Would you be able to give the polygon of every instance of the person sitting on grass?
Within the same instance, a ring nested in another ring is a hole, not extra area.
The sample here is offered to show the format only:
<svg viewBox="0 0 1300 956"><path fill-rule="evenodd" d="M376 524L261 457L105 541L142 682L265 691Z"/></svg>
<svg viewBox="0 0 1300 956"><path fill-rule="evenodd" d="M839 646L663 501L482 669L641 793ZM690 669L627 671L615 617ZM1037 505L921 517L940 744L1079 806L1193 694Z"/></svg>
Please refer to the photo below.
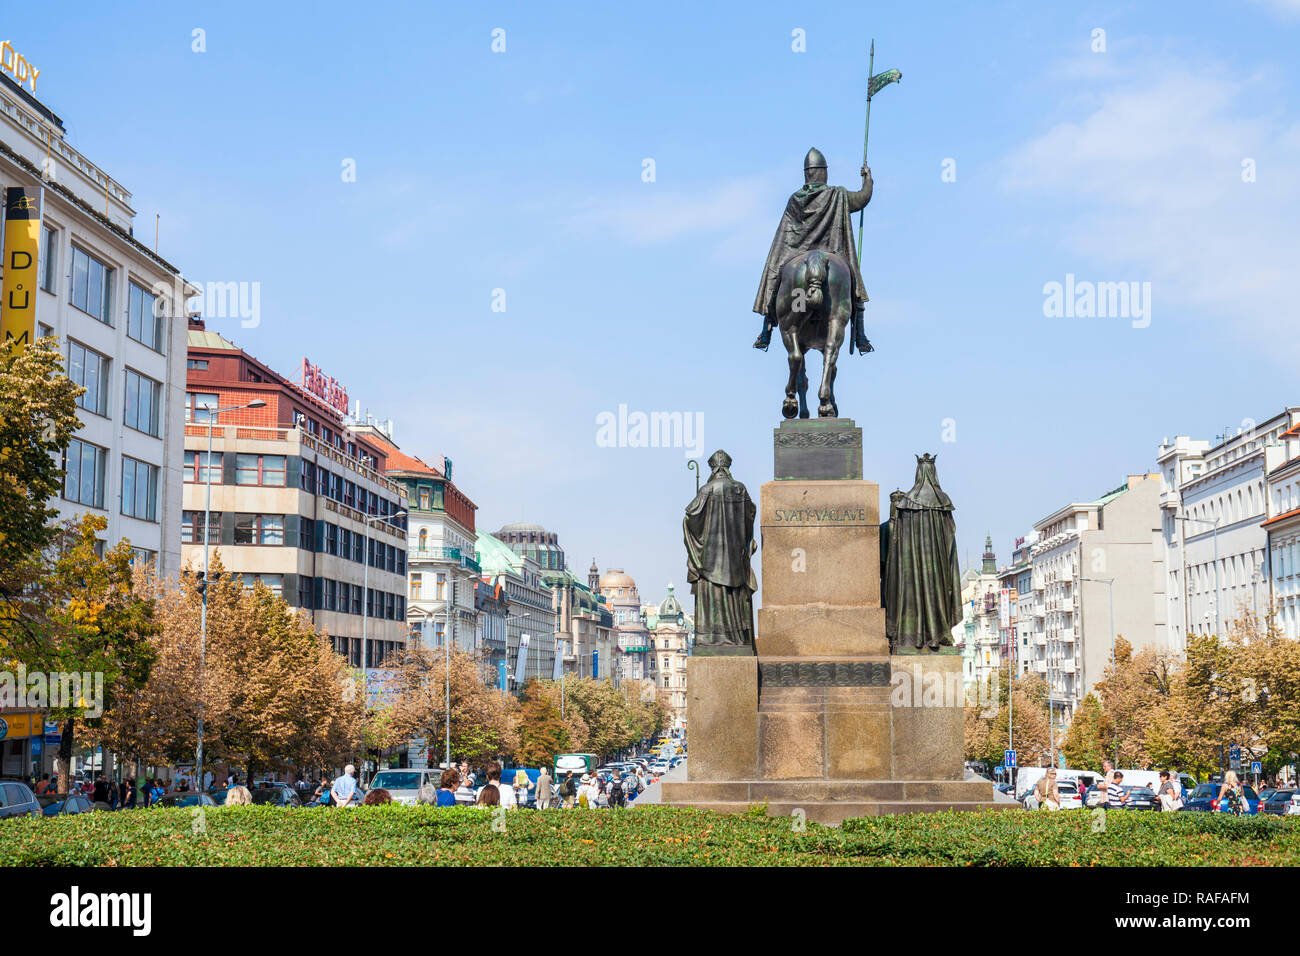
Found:
<svg viewBox="0 0 1300 956"><path fill-rule="evenodd" d="M363 806L375 806L391 804L392 800L388 790L381 788L378 788L368 791L363 801Z"/></svg>

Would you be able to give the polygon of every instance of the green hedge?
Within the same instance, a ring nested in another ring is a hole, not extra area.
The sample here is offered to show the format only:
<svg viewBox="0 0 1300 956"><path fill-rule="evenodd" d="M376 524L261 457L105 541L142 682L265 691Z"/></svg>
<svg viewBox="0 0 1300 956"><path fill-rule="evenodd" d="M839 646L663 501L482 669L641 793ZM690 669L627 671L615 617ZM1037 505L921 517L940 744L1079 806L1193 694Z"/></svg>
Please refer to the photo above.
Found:
<svg viewBox="0 0 1300 956"><path fill-rule="evenodd" d="M1094 865L1300 865L1300 820L1268 817L1236 818L1200 813L1111 812L1101 831L1088 811L918 814L850 820L837 830L808 823L801 832L792 819L764 816L760 807L739 815L650 806L622 811L511 811L503 815L504 832L494 831L491 813L471 808L381 807L288 810L253 806L209 809L200 817L190 809L159 809L0 821L0 865L140 866L159 865L743 865L955 865L959 866Z"/></svg>

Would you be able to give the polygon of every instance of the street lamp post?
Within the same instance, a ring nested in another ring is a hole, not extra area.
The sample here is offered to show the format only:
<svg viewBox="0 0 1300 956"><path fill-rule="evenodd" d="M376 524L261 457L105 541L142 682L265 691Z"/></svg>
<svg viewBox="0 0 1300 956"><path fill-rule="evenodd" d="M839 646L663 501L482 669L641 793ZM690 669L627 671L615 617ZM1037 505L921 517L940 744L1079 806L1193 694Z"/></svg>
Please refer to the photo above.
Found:
<svg viewBox="0 0 1300 956"><path fill-rule="evenodd" d="M1220 611L1220 601L1219 556L1217 540L1217 534L1221 520L1221 516L1216 516L1213 521L1185 516L1175 516L1176 520L1194 522L1207 525L1212 525L1213 529L1214 578L1215 584L1214 604L1215 614L1215 627L1216 635L1220 635L1222 630ZM1184 579L1184 588L1187 589L1187 583Z"/></svg>
<svg viewBox="0 0 1300 956"><path fill-rule="evenodd" d="M209 553L211 489L211 461L214 426L220 413L246 409L266 407L266 401L255 399L243 405L219 408L208 405L201 406L207 414L207 427L208 433L207 452L204 468L206 490L203 529L203 569L201 586L201 636L199 670L200 689L198 707L196 762L196 784L199 789L204 789L203 749L204 719L202 680L205 668L207 625L207 593L209 582Z"/></svg>

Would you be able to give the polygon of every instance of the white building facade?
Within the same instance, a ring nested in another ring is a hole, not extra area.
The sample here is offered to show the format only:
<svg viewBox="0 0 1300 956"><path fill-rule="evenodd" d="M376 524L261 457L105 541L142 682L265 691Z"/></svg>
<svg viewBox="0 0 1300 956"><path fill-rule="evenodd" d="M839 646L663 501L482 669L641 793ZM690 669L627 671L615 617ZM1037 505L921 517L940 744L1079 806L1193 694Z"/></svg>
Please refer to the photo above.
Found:
<svg viewBox="0 0 1300 956"><path fill-rule="evenodd" d="M1188 633L1224 633L1245 608L1261 616L1267 612L1271 594L1278 590L1269 570L1270 530L1265 524L1285 511L1287 478L1270 479L1290 461L1291 438L1282 438L1300 424L1300 408L1290 407L1261 423L1246 421L1235 436L1221 436L1218 445L1181 436L1161 444L1157 459L1161 472L1162 539L1165 553L1167 609L1172 649L1184 651Z"/></svg>
<svg viewBox="0 0 1300 956"><path fill-rule="evenodd" d="M184 301L201 290L185 281L175 267L133 236L131 193L64 140L63 122L24 88L0 74L0 187L24 187L30 194L43 193L36 312L37 336L56 335L69 377L88 390L78 401L81 422L62 463L68 472L62 495L54 503L62 520L93 512L107 519L107 531L100 536L108 547L128 538L139 557L155 561L161 574L176 575L181 563L181 473L183 464L187 326Z"/></svg>

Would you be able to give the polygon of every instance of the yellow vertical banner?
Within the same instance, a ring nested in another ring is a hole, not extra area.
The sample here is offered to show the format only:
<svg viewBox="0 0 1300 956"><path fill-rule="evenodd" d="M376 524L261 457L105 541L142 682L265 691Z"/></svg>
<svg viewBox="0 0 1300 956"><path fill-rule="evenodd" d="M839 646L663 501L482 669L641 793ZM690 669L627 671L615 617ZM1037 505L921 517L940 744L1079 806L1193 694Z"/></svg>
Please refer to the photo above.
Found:
<svg viewBox="0 0 1300 956"><path fill-rule="evenodd" d="M41 216L38 196L24 187L10 187L5 190L3 297L0 301L0 340L6 345L27 346L34 340L38 262Z"/></svg>

